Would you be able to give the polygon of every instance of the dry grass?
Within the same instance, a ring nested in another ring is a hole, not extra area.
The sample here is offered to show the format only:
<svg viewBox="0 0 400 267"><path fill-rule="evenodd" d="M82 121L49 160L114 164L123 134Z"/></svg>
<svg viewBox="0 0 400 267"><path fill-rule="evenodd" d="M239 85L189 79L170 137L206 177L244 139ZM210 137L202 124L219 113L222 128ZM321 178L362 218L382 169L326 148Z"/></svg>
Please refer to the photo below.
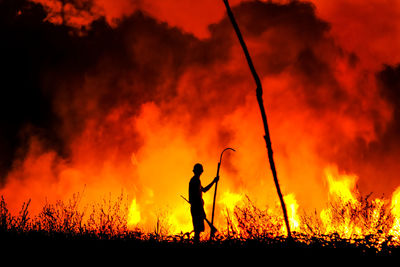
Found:
<svg viewBox="0 0 400 267"><path fill-rule="evenodd" d="M127 223L127 213L128 209L127 202L123 193L115 199L111 198L111 193L108 198L103 198L102 202L94 204L90 208L81 206L82 193L75 193L72 198L66 201L59 200L54 203L46 203L38 215L30 217L29 208L30 200L23 204L17 215L12 215L9 211L4 197L1 197L0 204L0 231L3 233L7 232L22 233L36 232L46 236L63 235L70 237L80 237L85 236L97 239L114 239L123 237L128 235L132 235L135 231L128 230Z"/></svg>
<svg viewBox="0 0 400 267"><path fill-rule="evenodd" d="M330 220L330 225L325 225L317 212L302 214L299 232L293 232L293 240L289 242L285 237L283 220L267 207L263 209L258 208L247 196L242 204L236 207L232 213L226 212L226 228L219 232L215 240L211 242L203 242L195 246L212 247L253 247L282 248L289 247L313 249L340 248L347 248L355 250L363 254L390 254L399 249L400 243L389 233L394 220L386 203L373 201L368 196L360 199L356 204L339 201L329 202ZM31 217L29 213L30 200L24 203L17 215L13 215L9 212L5 199L1 196L0 205L0 232L3 242L16 238L36 238L52 240L118 240L141 246L152 246L171 247L194 246L190 233L171 235L168 231L168 223L164 219L165 215L161 213L152 233L145 233L139 229L131 230L127 227L128 202L126 197L122 194L115 199L110 196L95 204L90 207L82 207L81 200L83 194L77 193L68 201L58 201L54 203L46 203L39 214ZM345 225L351 232L346 236L341 232Z"/></svg>

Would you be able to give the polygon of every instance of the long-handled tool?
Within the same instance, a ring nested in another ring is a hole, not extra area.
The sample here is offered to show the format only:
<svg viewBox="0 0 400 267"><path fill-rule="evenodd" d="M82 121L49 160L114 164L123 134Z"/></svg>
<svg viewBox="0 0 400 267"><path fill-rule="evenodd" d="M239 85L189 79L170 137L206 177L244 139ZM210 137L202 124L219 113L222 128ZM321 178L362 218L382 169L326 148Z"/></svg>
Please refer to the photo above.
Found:
<svg viewBox="0 0 400 267"><path fill-rule="evenodd" d="M215 208L216 198L217 192L218 180L215 185L215 188L213 202L212 215L211 224L213 224L214 220L214 216ZM228 150L231 150L235 152L236 151L232 148L228 148L230 147L226 148L221 152L219 163L218 161L217 173L216 177L219 177L220 167L221 166L223 153ZM213 238L214 234L212 231L210 235L210 241Z"/></svg>

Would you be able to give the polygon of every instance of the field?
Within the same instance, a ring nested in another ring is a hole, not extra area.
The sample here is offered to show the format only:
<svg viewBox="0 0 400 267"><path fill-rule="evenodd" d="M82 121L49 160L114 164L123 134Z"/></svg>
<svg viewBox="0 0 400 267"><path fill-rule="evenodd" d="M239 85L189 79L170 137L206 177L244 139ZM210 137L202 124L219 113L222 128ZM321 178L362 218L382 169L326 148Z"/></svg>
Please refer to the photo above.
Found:
<svg viewBox="0 0 400 267"><path fill-rule="evenodd" d="M203 233L203 240L199 243L193 243L193 233L171 234L164 230L163 225L156 224L153 232L146 232L138 228L133 229L127 226L126 208L122 204L123 196L113 203L107 201L93 206L91 211L86 214L78 209L79 199L79 193L70 200L66 202L59 201L53 204L46 204L40 214L31 217L29 213L29 201L25 203L17 215L13 215L8 211L6 201L2 197L0 203L0 246L17 251L41 250L50 253L66 251L105 251L109 252L134 251L138 249L159 248L163 249L170 248L184 249L191 248L207 248L244 249L249 252L255 249L265 249L265 253L274 256L283 255L289 252L304 255L324 254L329 255L398 255L400 251L400 244L397 237L389 234L395 220L381 207L381 214L368 234L353 234L347 238L343 232L338 231L327 234L322 224L314 214L302 214L300 221L301 228L292 232L292 239L287 239L281 232L283 221L266 210L259 209L247 198L246 203L236 207L234 213L226 216L227 225L216 236L212 241L208 241L208 233ZM357 222L366 225L371 222L370 213L376 213L376 209L366 197L359 203L363 203L358 211L350 204L330 203L331 210L336 212L330 224L340 229L339 221L344 221L347 212L351 212L353 223L347 225L357 230Z"/></svg>

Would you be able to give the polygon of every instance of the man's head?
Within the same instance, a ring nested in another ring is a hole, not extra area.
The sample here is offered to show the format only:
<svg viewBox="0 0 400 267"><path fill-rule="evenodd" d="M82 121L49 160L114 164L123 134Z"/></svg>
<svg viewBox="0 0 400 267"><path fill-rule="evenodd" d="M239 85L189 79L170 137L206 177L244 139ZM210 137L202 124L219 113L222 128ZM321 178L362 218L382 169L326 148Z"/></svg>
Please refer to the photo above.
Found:
<svg viewBox="0 0 400 267"><path fill-rule="evenodd" d="M203 166L199 163L197 163L196 165L195 163L193 170L194 174L200 176L202 174L203 170Z"/></svg>

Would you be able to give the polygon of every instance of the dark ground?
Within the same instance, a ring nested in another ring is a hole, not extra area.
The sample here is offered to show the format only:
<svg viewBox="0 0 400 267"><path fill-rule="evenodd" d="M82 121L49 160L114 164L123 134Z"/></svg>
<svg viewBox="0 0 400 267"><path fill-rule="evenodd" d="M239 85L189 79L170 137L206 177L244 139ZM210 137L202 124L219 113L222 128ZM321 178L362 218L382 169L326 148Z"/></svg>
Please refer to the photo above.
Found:
<svg viewBox="0 0 400 267"><path fill-rule="evenodd" d="M30 254L34 255L43 254L64 258L69 257L95 255L95 257L109 257L118 256L127 257L132 256L146 258L145 254L142 255L140 251L151 250L160 252L165 251L175 251L171 254L183 252L182 257L192 253L199 254L194 251L201 251L201 255L213 254L222 252L222 254L228 253L230 258L235 257L266 257L270 258L305 257L325 257L329 259L357 256L400 256L400 247L383 246L379 251L364 241L352 241L340 239L326 241L315 239L306 244L301 241L289 241L283 238L268 238L257 240L226 239L209 242L205 241L196 244L190 239L168 238L160 239L155 236L138 237L136 233L128 236L110 238L87 234L82 235L59 233L50 234L31 231L23 233L9 232L1 232L0 237L0 246L5 255L13 255L17 252L22 252L22 255ZM157 257L151 260L158 260Z"/></svg>

